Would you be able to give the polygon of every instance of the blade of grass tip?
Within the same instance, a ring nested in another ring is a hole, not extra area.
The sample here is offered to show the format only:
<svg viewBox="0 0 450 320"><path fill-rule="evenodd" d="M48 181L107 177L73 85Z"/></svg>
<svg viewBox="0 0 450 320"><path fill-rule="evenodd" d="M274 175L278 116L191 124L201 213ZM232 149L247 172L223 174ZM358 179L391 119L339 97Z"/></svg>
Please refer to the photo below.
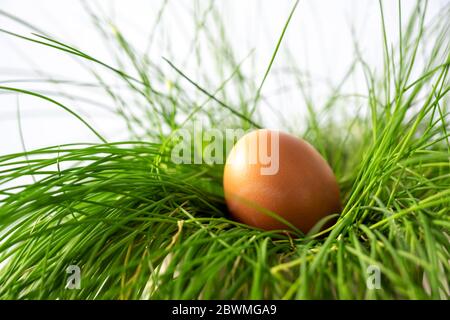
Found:
<svg viewBox="0 0 450 320"><path fill-rule="evenodd" d="M52 44L41 41L24 36L10 31L4 29L0 29L0 32L19 38L29 41L39 44L54 48L59 50L63 51L80 56L81 56L80 53L76 52L77 51L69 50L66 45L66 48L62 47Z"/></svg>
<svg viewBox="0 0 450 320"><path fill-rule="evenodd" d="M0 86L0 90L5 90L22 93L25 94L37 97L50 102L57 105L74 116L90 129L103 143L107 143L107 140L101 135L90 125L81 117L76 113L67 107L60 103L50 98L35 92L17 88L2 86Z"/></svg>
<svg viewBox="0 0 450 320"><path fill-rule="evenodd" d="M250 124L259 129L263 127L261 126L241 113L237 111L220 100L192 80L179 69L170 61L164 57L162 57L175 71L190 83L193 85L200 91L216 102L220 105L225 108L231 112L235 115L243 119L249 123Z"/></svg>
<svg viewBox="0 0 450 320"><path fill-rule="evenodd" d="M283 39L292 17L298 5L299 1L300 0L297 0L291 10L287 20L284 26L281 34L278 40L277 44L273 53L270 61L263 78L257 90L254 101L252 110L251 110L250 114L254 111L258 102L259 101L262 88L270 71Z"/></svg>

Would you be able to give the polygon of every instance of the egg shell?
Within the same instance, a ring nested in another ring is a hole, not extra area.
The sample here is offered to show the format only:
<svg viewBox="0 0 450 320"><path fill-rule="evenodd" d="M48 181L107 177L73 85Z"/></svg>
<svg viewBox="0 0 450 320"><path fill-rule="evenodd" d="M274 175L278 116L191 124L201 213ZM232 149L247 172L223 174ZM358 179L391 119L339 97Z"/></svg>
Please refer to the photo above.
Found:
<svg viewBox="0 0 450 320"><path fill-rule="evenodd" d="M306 141L282 132L261 129L250 132L243 136L232 149L226 160L223 183L226 203L233 218L248 225L266 230L289 229L286 224L272 217L268 213L273 212L292 224L304 233L308 232L318 221L327 216L341 211L340 193L338 184L331 168L319 153ZM276 167L273 163L269 165L258 155L255 162L255 152L264 152L272 157L271 162L277 161L274 152L278 151L278 170L273 174L262 174L263 170L271 166Z"/></svg>

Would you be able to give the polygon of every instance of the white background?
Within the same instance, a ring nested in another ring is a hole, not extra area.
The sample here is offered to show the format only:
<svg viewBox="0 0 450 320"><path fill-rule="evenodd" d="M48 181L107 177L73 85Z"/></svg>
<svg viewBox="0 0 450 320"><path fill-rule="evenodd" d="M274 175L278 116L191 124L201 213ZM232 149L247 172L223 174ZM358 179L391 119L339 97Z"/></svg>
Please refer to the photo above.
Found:
<svg viewBox="0 0 450 320"><path fill-rule="evenodd" d="M340 80L354 59L353 32L366 60L375 71L381 71L383 52L379 1L367 0L327 0L313 1L300 1L289 27L274 66L274 72L287 66L299 68L310 73L313 81L309 89L319 104L330 85ZM56 106L33 97L0 92L0 154L22 151L17 114L17 104L20 104L21 122L26 149L75 142L94 142L99 140L76 119ZM214 2L223 18L230 45L238 60L242 59L253 49L254 66L250 64L244 66L259 84L262 78L283 27L294 1L257 1L224 0ZM77 47L101 60L112 61L110 53L95 30L88 15L78 0L0 0L0 9L16 16L40 28L54 37ZM10 80L26 80L40 78L44 72L55 78L88 81L94 81L78 61L63 53L0 33L0 85L47 91L55 90L55 86L41 83L15 82ZM210 2L204 1L173 0L168 2L162 21L155 33L156 40L149 53L152 60L168 70L161 56L167 56L195 78L196 71L193 63L184 64L196 29L191 16L196 12L203 12ZM137 50L143 50L156 19L157 13L163 1L88 1L97 13L114 21ZM289 81L271 74L262 92L269 98L270 104L290 120L291 126L301 125L305 115L305 106L298 89L294 89L284 94L275 94L280 87L293 85ZM84 116L95 128L111 140L127 139L126 128L120 119L87 103L57 98ZM398 30L398 1L383 1L389 42L396 43ZM0 15L0 28L29 36L31 30L10 19ZM202 72L208 74L213 82L219 81L210 65L214 58L206 49L202 54ZM431 0L428 7L428 18L432 18L448 1ZM80 88L75 92L83 97L102 101L103 98L89 88ZM364 79L356 76L351 82L348 92L364 91ZM406 17L416 1L406 0L402 2L402 15ZM266 113L267 126L280 126L268 109ZM67 87L57 86L58 91L74 93ZM287 59L287 48L295 56L293 61Z"/></svg>

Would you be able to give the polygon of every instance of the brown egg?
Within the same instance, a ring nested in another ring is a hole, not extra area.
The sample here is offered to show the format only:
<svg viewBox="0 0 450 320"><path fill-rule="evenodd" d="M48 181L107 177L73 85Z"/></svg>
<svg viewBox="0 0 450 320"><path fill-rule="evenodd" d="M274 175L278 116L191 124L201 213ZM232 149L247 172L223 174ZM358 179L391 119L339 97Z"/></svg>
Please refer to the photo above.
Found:
<svg viewBox="0 0 450 320"><path fill-rule="evenodd" d="M267 230L282 229L288 230L289 226L269 215L276 214L302 231L306 233L320 220L328 215L340 212L341 208L339 189L336 179L330 167L322 157L310 144L303 140L282 132L261 129L249 133L243 136L232 149L226 161L224 172L224 189L225 197L230 213L235 219L248 225Z"/></svg>

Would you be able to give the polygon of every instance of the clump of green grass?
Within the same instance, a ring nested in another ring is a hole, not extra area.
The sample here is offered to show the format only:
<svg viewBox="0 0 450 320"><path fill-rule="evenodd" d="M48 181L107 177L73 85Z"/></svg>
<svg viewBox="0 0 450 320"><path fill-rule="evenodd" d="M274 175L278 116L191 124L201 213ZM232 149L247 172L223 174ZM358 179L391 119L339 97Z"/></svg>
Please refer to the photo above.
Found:
<svg viewBox="0 0 450 320"><path fill-rule="evenodd" d="M117 28L111 33L102 19L86 6L97 27L122 57L112 66L41 31L35 36L12 35L55 49L113 73L134 97L132 110L123 97L104 81L98 69L90 69L98 81L96 85L110 97L115 112L124 119L130 131L130 141L109 142L68 106L60 103L56 97L5 85L0 86L2 91L31 95L63 108L85 123L99 137L100 143L62 145L0 156L0 260L4 265L0 271L0 298L57 299L262 299L416 299L420 298L445 299L449 297L450 161L448 93L450 89L448 79L450 51L448 32L448 5L430 26L425 24L426 5L418 3L405 25L399 16L400 43L395 47L389 45L388 35L384 33L384 70L376 73L366 62L355 44L356 59L353 68L362 68L367 82L367 96L358 97L365 111L336 123L329 115L335 114L342 103L354 101L337 89L319 112L312 101L307 101L309 116L307 130L301 134L314 145L331 164L340 182L344 209L336 224L326 236L310 235L296 239L285 233L256 230L229 220L223 198L221 165L175 165L170 159L171 136L178 128L189 127L189 120L201 118L213 128L256 128L264 123L256 105L263 99L263 81L258 83L242 74L241 64L232 53L215 46L223 81L217 89L194 81L173 63L174 73L169 75L134 49ZM82 273L81 289L65 289L68 265L79 265ZM369 265L381 270L381 288L372 290L366 285ZM212 3L198 18L199 33L212 32L204 26L205 16L218 14ZM427 62L419 68L416 63L418 52L426 45ZM268 76L282 39L282 33L264 79ZM188 93L199 89L201 100L193 99ZM158 90L171 76L170 89ZM23 177L32 177L33 182L22 184ZM239 98L237 102L227 98L232 93ZM215 19L223 33L220 19ZM233 92L226 88L233 82Z"/></svg>

